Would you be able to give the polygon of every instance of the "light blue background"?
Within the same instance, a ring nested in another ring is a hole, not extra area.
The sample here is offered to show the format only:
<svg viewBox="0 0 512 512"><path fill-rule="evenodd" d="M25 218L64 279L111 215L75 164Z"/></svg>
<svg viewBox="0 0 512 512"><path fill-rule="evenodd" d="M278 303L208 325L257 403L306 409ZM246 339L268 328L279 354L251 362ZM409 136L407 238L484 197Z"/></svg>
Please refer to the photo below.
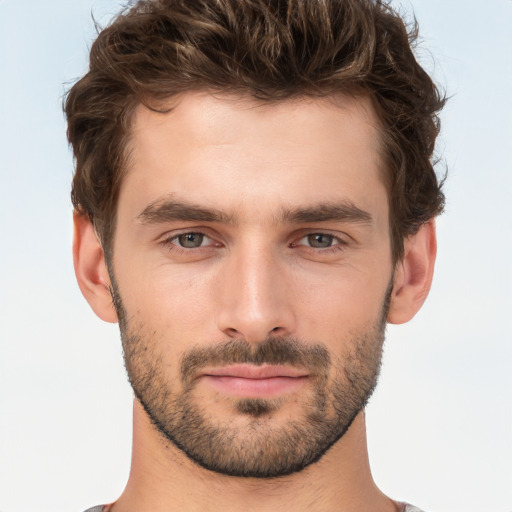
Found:
<svg viewBox="0 0 512 512"><path fill-rule="evenodd" d="M415 0L402 6L410 15L414 7L424 41L418 50L420 59L452 97L443 116L443 130L438 151L448 164L447 211L438 222L439 254L434 286L425 307L410 324L389 329L381 384L368 409L370 454L375 480L389 496L413 502L430 512L512 512L512 152L511 105L512 1ZM116 499L123 487L129 471L131 435L131 391L125 379L117 327L104 324L93 315L75 284L71 261L72 213L69 194L73 165L66 141L61 99L66 87L86 71L87 50L95 34L90 12L103 24L118 10L120 2L101 0L0 0L0 512L79 512L92 505Z"/></svg>

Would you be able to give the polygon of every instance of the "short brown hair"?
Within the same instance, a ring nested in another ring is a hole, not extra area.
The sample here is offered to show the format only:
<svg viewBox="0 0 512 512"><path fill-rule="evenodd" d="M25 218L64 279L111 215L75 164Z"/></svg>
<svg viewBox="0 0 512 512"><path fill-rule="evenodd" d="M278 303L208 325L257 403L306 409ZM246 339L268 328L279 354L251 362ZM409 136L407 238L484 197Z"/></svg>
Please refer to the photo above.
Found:
<svg viewBox="0 0 512 512"><path fill-rule="evenodd" d="M403 239L416 232L423 223L441 213L445 200L432 163L435 140L439 132L438 113L445 101L429 76L416 60L411 49L417 35L416 23L409 32L400 16L382 0L142 0L124 11L99 34L91 49L89 72L69 90L65 103L69 140L73 147L76 165L71 199L77 212L88 215L98 232L108 259L115 227L117 200L126 160L126 150L133 110L139 103L148 104L191 90L248 94L262 101L276 101L299 96L323 97L338 93L365 94L371 98L381 122L383 150L389 194L392 251L395 261L403 256Z"/></svg>

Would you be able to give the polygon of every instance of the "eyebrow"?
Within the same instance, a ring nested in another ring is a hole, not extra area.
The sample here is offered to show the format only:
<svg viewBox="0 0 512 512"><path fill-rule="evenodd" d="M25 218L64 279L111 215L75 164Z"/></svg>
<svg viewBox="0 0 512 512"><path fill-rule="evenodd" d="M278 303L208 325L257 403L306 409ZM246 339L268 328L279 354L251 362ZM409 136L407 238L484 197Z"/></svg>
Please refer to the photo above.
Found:
<svg viewBox="0 0 512 512"><path fill-rule="evenodd" d="M143 224L154 224L177 221L215 222L228 224L233 223L233 217L217 209L211 208L206 208L195 204L178 201L172 200L158 200L148 205L137 217Z"/></svg>
<svg viewBox="0 0 512 512"><path fill-rule="evenodd" d="M324 203L318 204L308 207L301 207L283 211L282 220L292 223L310 223L331 221L370 224L374 222L371 214L359 208L350 201L344 201L340 203Z"/></svg>
<svg viewBox="0 0 512 512"><path fill-rule="evenodd" d="M169 199L164 200L158 200L148 205L137 217L143 224L148 225L178 221L201 222L231 224L235 224L235 216L214 208L208 208L191 203ZM321 203L310 206L293 208L284 208L276 218L277 221L294 224L300 224L333 221L366 224L373 224L373 218L371 214L361 209L349 201L343 201L339 203Z"/></svg>

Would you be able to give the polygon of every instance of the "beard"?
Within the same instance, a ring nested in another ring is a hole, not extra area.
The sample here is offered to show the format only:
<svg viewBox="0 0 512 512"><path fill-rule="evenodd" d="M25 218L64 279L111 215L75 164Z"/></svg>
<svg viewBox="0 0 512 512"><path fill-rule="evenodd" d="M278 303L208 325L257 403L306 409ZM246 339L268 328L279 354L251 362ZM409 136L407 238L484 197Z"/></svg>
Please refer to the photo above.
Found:
<svg viewBox="0 0 512 512"><path fill-rule="evenodd" d="M126 370L135 395L158 432L199 466L221 474L240 477L271 478L288 475L302 470L319 459L346 433L356 416L364 409L376 386L380 370L386 323L392 287L388 287L377 320L363 330L340 340L341 354L334 358L322 343L308 343L292 337L270 337L259 343L249 343L242 339L190 348L178 360L167 362L162 349L166 344L155 332L133 317L129 319L113 278L112 297L118 315ZM257 398L224 397L230 408L231 416L224 420L212 411L216 399L202 400L196 378L205 367L225 366L230 364L286 365L307 370L309 383L291 397ZM292 402L295 419L279 419L279 413Z"/></svg>

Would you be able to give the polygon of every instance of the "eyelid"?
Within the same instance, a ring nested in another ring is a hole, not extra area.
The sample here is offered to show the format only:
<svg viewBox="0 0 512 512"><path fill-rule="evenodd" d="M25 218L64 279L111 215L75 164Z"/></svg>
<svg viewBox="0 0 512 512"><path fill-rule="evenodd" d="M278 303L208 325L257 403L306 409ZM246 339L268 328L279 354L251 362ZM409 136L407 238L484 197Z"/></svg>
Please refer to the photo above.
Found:
<svg viewBox="0 0 512 512"><path fill-rule="evenodd" d="M214 241L207 234L197 231L189 231L191 232L186 232L174 235L168 239L170 243L173 243L181 237L185 235L199 235L203 237L201 241L203 242L206 240ZM201 244L198 248L203 246L203 244ZM210 244L205 244L208 245Z"/></svg>
<svg viewBox="0 0 512 512"><path fill-rule="evenodd" d="M184 229L174 232L167 233L161 236L158 243L164 247L169 248L169 244L173 246L172 249L174 250L190 252L193 251L198 251L202 249L206 249L209 247L217 245L219 246L221 245L207 230L200 228L187 228L189 229ZM202 235L206 239L207 239L211 242L206 245L202 245L196 248L188 248L182 247L178 244L173 242L179 238L179 237L188 234L195 234Z"/></svg>
<svg viewBox="0 0 512 512"><path fill-rule="evenodd" d="M158 242L158 244L171 250L186 252L197 252L203 250L208 250L213 247L220 247L224 245L223 243L218 241L218 236L212 235L211 230L201 227L193 228L185 228L175 231L168 232L160 236ZM326 253L330 251L343 250L350 242L351 237L347 234L338 232L334 233L326 229L303 229L293 235L293 240L288 247L302 247L318 253L322 252ZM202 245L195 248L185 248L174 242L181 236L188 234L198 234L211 241L206 245ZM333 238L333 245L325 248L318 248L310 246L305 243L298 243L303 239L313 235L319 235L328 236ZM171 244L172 248L168 248Z"/></svg>
<svg viewBox="0 0 512 512"><path fill-rule="evenodd" d="M292 245L298 245L299 241L312 235L316 235L327 236L331 237L338 243L335 245L347 245L349 236L344 234L329 232L329 230L309 230L301 232L295 239L295 242L292 243Z"/></svg>

